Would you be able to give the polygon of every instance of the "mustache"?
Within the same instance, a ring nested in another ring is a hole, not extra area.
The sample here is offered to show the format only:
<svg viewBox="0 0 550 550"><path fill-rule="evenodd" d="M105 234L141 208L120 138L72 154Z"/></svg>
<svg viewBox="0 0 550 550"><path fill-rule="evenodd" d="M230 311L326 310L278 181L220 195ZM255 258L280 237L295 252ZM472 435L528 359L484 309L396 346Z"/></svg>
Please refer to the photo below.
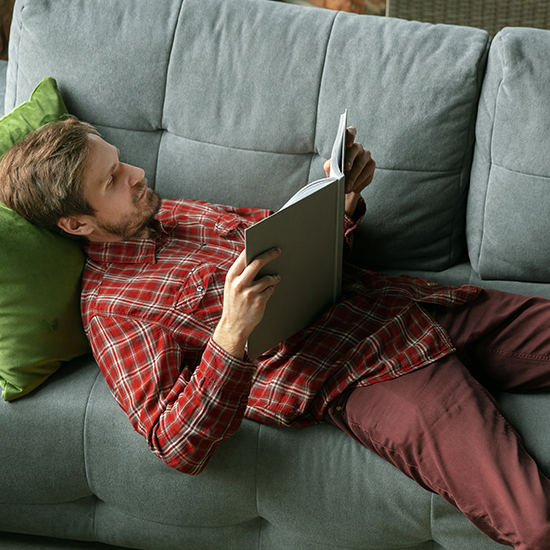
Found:
<svg viewBox="0 0 550 550"><path fill-rule="evenodd" d="M144 177L141 181L140 181L134 186L140 191L141 191L148 186L148 182L147 178Z"/></svg>
<svg viewBox="0 0 550 550"><path fill-rule="evenodd" d="M147 178L144 178L134 185L134 189L133 202L136 207L139 203L142 197L143 193L148 187L148 183Z"/></svg>

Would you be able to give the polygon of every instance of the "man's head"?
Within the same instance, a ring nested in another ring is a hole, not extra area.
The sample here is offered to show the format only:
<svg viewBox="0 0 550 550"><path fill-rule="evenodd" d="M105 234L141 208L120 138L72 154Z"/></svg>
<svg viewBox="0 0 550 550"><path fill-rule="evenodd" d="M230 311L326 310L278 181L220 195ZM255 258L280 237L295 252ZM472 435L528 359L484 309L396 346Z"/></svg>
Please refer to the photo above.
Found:
<svg viewBox="0 0 550 550"><path fill-rule="evenodd" d="M104 141L90 124L81 122L74 117L70 117L65 120L45 126L12 147L0 161L0 200L32 223L53 230L59 230L76 237L102 242L140 238L148 235L147 227L157 213L160 206L160 198L148 186L142 169L120 162L118 149Z"/></svg>

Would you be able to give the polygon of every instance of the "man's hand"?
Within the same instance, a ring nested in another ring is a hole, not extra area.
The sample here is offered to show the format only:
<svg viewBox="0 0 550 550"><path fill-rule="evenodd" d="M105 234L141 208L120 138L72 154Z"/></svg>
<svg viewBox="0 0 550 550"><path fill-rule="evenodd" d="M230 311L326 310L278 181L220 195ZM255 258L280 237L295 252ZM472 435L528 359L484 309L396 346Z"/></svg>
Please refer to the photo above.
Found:
<svg viewBox="0 0 550 550"><path fill-rule="evenodd" d="M247 267L244 250L240 255L227 273L224 290L224 299L222 315L212 337L217 344L231 355L240 359L244 357L245 346L249 336L263 317L267 301L273 293L276 285L280 280L279 275L267 275L258 280L254 280L260 269L280 255L280 250L276 248L257 256Z"/></svg>
<svg viewBox="0 0 550 550"><path fill-rule="evenodd" d="M346 145L345 164L344 169L346 177L346 182L345 211L348 216L352 216L354 212L362 190L368 186L372 181L376 165L369 151L366 151L360 143L355 143L356 129L351 126L346 130ZM324 169L328 178L330 172L330 159L324 163Z"/></svg>

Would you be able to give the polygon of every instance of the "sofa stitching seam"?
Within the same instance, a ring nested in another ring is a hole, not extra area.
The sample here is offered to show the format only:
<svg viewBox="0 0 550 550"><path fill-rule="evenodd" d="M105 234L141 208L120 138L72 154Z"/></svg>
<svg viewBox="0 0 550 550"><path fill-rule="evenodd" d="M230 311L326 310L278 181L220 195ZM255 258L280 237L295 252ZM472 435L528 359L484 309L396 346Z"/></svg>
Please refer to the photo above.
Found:
<svg viewBox="0 0 550 550"><path fill-rule="evenodd" d="M14 92L13 97L14 101L12 105L8 108L13 109L17 103L16 99L17 95L17 92L19 81L18 81L20 70L19 71L20 65L18 60L16 67L15 66L16 74L12 80L14 81ZM19 15L18 20L19 27L18 30L18 39L17 48L19 53L21 48L22 32L23 23L22 22L22 17L23 16ZM21 14L25 8L23 4L19 10L19 14ZM10 59L13 56L9 55Z"/></svg>
<svg viewBox="0 0 550 550"><path fill-rule="evenodd" d="M434 499L436 495L437 494L433 493L430 496L430 518L429 525L430 535L432 539L432 548L435 548L436 540L435 542L434 535Z"/></svg>
<svg viewBox="0 0 550 550"><path fill-rule="evenodd" d="M483 215L481 222L481 235L478 254L478 270L481 277L482 270L482 259L484 244L486 240L485 229L487 217L488 198L491 176L493 169L493 163L492 154L495 124L497 113L499 98L503 84L506 68L506 62L503 51L501 59L503 70L502 76L500 80L495 98L490 138L488 148L488 153L489 171L487 177L487 183L484 195ZM502 35L500 39L502 43Z"/></svg>
<svg viewBox="0 0 550 550"><path fill-rule="evenodd" d="M97 504L99 499L92 489L90 481L89 471L87 457L87 436L88 415L92 393L98 382L101 372L99 369L89 391L84 410L83 427L82 431L83 445L83 458L85 475L88 486L94 498L95 496L92 517L92 532L95 540L98 540L96 530L96 520Z"/></svg>
<svg viewBox="0 0 550 550"><path fill-rule="evenodd" d="M155 178L154 186L156 187L156 175L159 162L160 150L162 142L162 138L164 133L163 123L166 104L168 76L172 61L172 57L175 41L175 36L179 27L181 17L185 0L181 0L179 10L173 30L172 38L169 50L167 63L166 64L166 71L164 81L164 90L161 113L160 112L159 128L161 131L161 135L158 144L156 153L154 170Z"/></svg>
<svg viewBox="0 0 550 550"><path fill-rule="evenodd" d="M336 20L340 12L336 12L332 18L332 22L328 33L323 56L323 61L319 81L317 93L317 105L315 111L315 120L313 126L313 132L312 151L319 153L316 147L317 133L317 128L319 117L319 113L321 89L323 84L326 66L327 54L333 31ZM308 172L310 175L314 157L313 153L310 157Z"/></svg>
<svg viewBox="0 0 550 550"><path fill-rule="evenodd" d="M491 37L486 37L482 59L478 59L476 66L476 81L478 84L476 96L471 110L469 126L471 134L472 144L472 152L470 158L469 169L465 175L463 171L466 165L468 147L465 148L459 170L459 186L457 190L458 200L463 193L466 193L465 201L466 201L464 213L464 241L466 241L466 219L467 200L469 192L472 162L474 153L475 145L476 125L482 86L486 70L491 42ZM447 262L452 264L453 243L456 237L456 224L458 212L456 207L453 213L451 229L449 236L448 251L448 257ZM468 185L462 189L464 178L468 178ZM456 204L460 204L459 199ZM465 247L468 248L466 242Z"/></svg>
<svg viewBox="0 0 550 550"><path fill-rule="evenodd" d="M258 424L257 439L256 437L257 442L255 466L255 489L256 511L260 520L260 524L258 532L258 548L261 549L262 545L262 538L265 520L260 513L259 497L258 482L258 468L260 457L260 437L262 429L262 425Z"/></svg>

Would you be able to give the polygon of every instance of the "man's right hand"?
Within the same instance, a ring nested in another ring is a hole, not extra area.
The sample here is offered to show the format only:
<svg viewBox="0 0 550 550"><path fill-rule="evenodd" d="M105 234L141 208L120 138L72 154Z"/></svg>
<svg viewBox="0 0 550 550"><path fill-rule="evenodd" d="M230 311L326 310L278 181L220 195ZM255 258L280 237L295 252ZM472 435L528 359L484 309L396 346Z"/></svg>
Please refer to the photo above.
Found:
<svg viewBox="0 0 550 550"><path fill-rule="evenodd" d="M212 337L215 343L231 355L241 360L244 356L246 343L251 333L263 318L267 301L273 293L276 285L280 280L279 275L267 275L255 281L255 278L263 267L280 255L280 249L274 248L256 257L247 267L244 250L240 255L227 273L224 290L224 299L222 315Z"/></svg>

